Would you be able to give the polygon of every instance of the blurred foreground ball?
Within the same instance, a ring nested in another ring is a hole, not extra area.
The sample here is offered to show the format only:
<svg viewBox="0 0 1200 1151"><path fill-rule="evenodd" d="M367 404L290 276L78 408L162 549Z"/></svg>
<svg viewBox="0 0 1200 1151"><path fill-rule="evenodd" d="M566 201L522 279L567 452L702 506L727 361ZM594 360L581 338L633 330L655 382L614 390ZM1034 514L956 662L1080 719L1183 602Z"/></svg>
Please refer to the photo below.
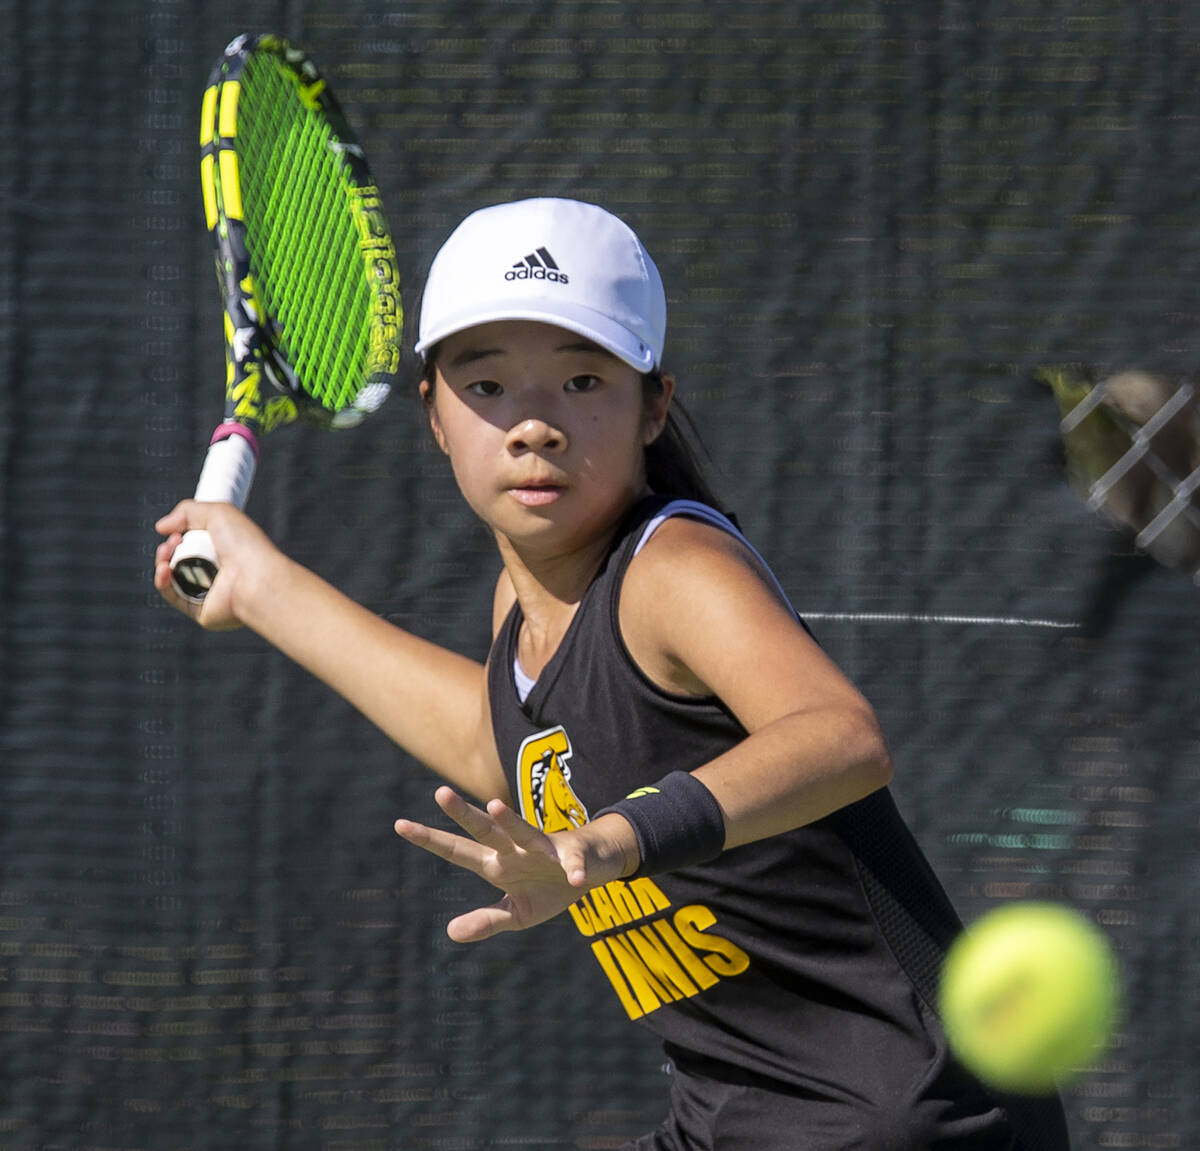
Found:
<svg viewBox="0 0 1200 1151"><path fill-rule="evenodd" d="M982 1080L999 1089L1016 1094L1039 1095L1052 1093L1057 1086L1099 1059L1109 1042L1119 1006L1119 978L1116 959L1104 934L1081 915L1067 907L1051 903L1017 902L988 912L957 939L946 958L941 980L940 1007L949 1043L961 1061Z"/></svg>

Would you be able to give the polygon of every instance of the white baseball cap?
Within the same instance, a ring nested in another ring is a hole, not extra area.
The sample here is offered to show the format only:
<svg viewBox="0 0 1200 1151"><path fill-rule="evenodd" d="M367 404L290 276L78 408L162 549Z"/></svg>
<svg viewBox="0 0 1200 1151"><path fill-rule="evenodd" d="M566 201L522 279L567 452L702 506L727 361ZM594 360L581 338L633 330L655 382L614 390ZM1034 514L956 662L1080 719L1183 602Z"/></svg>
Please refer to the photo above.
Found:
<svg viewBox="0 0 1200 1151"><path fill-rule="evenodd" d="M642 373L660 367L666 328L666 301L661 277L644 246L630 227L603 208L571 199L537 198L490 206L468 215L445 242L432 263L423 295L416 352L424 359L434 346L450 335L481 324L504 320L527 320L549 323L586 337Z"/></svg>

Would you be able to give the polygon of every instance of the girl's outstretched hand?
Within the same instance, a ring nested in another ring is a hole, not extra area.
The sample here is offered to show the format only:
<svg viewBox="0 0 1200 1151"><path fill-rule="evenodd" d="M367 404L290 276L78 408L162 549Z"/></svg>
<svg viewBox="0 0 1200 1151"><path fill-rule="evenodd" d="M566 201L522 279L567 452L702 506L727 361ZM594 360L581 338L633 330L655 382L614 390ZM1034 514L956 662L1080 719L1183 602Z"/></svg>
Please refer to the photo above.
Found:
<svg viewBox="0 0 1200 1151"><path fill-rule="evenodd" d="M447 926L447 934L457 942L476 942L501 932L522 930L552 918L578 899L583 892L635 869L638 855L631 827L621 816L608 815L583 827L547 835L524 820L499 799L490 800L485 811L472 805L448 787L440 787L434 797L443 811L469 834L467 838L403 819L395 821L395 831L405 840L482 877L505 894L499 902L456 917Z"/></svg>

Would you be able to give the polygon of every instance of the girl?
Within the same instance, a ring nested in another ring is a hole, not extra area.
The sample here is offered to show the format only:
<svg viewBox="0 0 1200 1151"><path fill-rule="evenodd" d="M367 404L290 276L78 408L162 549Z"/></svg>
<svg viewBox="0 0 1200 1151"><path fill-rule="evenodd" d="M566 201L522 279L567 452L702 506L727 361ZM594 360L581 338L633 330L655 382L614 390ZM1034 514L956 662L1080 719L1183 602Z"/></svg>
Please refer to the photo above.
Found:
<svg viewBox="0 0 1200 1151"><path fill-rule="evenodd" d="M162 520L154 583L167 600L208 628L248 625L325 681L447 781L435 798L465 836L399 819L401 837L492 882L503 898L453 919L447 931L461 943L532 926L566 910L615 991L612 1006L661 1035L673 1067L670 1114L658 1130L628 1147L649 1151L1066 1147L1059 1102L1000 1099L954 1062L933 1009L940 957L961 925L889 797L891 762L869 705L817 646L758 555L713 504L672 420L673 379L660 371L667 307L659 272L635 233L604 209L570 200L540 199L493 206L467 217L436 256L424 294L417 347L426 368L420 387L433 434L470 506L494 534L504 564L494 594L494 640L486 665L436 647L379 619L282 555L247 518L228 506L184 502ZM186 529L209 530L223 565L202 607L180 600L171 586L169 557Z"/></svg>

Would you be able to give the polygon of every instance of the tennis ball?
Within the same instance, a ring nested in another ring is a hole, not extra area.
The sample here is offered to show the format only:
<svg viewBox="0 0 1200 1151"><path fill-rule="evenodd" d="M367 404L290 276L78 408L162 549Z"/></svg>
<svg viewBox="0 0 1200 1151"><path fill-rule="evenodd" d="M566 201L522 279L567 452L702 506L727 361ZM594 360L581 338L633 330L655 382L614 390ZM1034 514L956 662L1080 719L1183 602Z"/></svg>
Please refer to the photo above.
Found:
<svg viewBox="0 0 1200 1151"><path fill-rule="evenodd" d="M940 990L940 1008L949 1044L964 1065L992 1087L1015 1094L1044 1095L1097 1060L1108 1044L1119 1006L1119 982L1116 960L1105 936L1080 914L1061 904L1017 901L985 914L952 944L943 967Z"/></svg>

